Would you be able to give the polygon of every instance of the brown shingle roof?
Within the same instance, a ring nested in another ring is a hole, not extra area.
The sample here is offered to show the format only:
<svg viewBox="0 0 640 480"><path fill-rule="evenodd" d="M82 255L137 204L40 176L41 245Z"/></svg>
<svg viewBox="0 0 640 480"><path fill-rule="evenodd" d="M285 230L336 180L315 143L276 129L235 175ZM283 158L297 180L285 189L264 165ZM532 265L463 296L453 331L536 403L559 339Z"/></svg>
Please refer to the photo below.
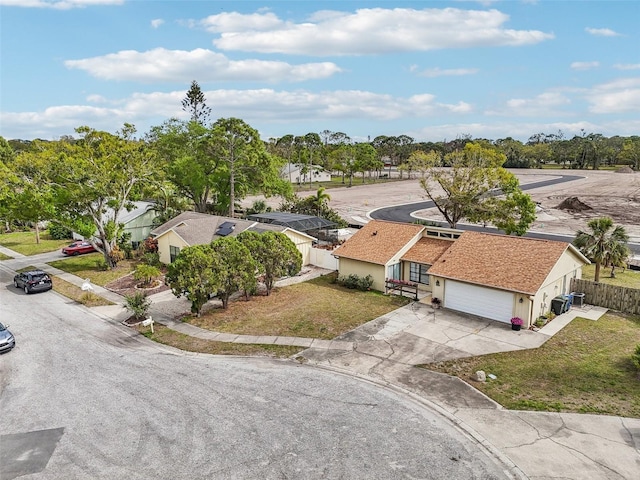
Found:
<svg viewBox="0 0 640 480"><path fill-rule="evenodd" d="M342 245L335 250L333 254L335 256L384 265L412 239L418 235L425 227L420 225L376 220L371 220Z"/></svg>
<svg viewBox="0 0 640 480"><path fill-rule="evenodd" d="M435 263L430 269L429 273L447 278L519 292L533 295L540 288L552 269L569 245L565 242L465 231Z"/></svg>
<svg viewBox="0 0 640 480"><path fill-rule="evenodd" d="M427 237L423 237L403 255L402 260L425 264L432 264L452 245L453 241Z"/></svg>

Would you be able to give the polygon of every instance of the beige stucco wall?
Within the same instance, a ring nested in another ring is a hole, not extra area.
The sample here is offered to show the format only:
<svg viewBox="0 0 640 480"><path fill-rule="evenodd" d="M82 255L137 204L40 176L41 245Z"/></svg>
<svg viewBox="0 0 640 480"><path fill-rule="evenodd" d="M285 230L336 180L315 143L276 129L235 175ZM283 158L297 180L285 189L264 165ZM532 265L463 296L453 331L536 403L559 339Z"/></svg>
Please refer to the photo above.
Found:
<svg viewBox="0 0 640 480"><path fill-rule="evenodd" d="M524 323L522 327L524 329L528 329L531 325L531 324L537 317L533 318L533 304L529 296L522 294L514 294L514 312L513 316L523 319ZM522 303L520 303L519 299L522 299Z"/></svg>
<svg viewBox="0 0 640 480"><path fill-rule="evenodd" d="M310 261L310 252L313 243L313 239L305 235L301 235L299 232L289 229L284 231L284 234L295 244L297 248L300 252L302 256L302 266L309 265Z"/></svg>
<svg viewBox="0 0 640 480"><path fill-rule="evenodd" d="M552 299L559 295L571 293L569 290L571 278L581 278L582 272L583 261L575 254L571 250L567 249L558 261L545 280L542 286L534 296L532 302L531 321L535 321L540 316L549 313Z"/></svg>
<svg viewBox="0 0 640 480"><path fill-rule="evenodd" d="M160 257L160 261L165 264L170 264L170 246L177 247L181 249L187 247L188 245L183 239L170 230L166 233L158 237L157 236L158 246L158 252Z"/></svg>
<svg viewBox="0 0 640 480"><path fill-rule="evenodd" d="M373 278L372 290L385 291L385 280L386 268L382 265L358 261L345 258L340 258L338 264L339 276L347 276L353 274L364 277L370 274Z"/></svg>
<svg viewBox="0 0 640 480"><path fill-rule="evenodd" d="M444 291L445 279L441 277L430 275L430 281L432 296L432 298L437 298L442 301L444 297Z"/></svg>

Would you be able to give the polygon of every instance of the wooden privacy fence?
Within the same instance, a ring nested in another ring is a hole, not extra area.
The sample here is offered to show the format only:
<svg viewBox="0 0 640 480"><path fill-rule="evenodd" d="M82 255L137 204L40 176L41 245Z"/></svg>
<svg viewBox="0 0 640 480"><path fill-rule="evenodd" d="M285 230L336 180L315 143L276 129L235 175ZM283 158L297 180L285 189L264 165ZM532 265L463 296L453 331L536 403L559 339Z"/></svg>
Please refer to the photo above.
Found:
<svg viewBox="0 0 640 480"><path fill-rule="evenodd" d="M635 289L604 284L581 279L571 279L571 291L585 293L584 302L588 304L599 306L626 313L635 314L640 314L640 289Z"/></svg>

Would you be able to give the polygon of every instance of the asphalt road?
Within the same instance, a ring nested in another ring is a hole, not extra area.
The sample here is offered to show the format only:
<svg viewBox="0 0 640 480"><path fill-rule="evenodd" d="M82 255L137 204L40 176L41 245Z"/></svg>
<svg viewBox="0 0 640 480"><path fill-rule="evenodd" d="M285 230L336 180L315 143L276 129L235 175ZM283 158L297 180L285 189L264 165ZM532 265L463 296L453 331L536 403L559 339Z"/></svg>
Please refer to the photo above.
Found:
<svg viewBox="0 0 640 480"><path fill-rule="evenodd" d="M7 480L27 476L31 479L297 479L392 479L409 478L434 479L496 479L509 478L484 448L436 412L398 392L354 378L291 361L185 354L153 343L114 322L99 317L54 292L26 295L10 286L11 274L0 267L0 314L18 339L15 350L0 356L0 479Z"/></svg>
<svg viewBox="0 0 640 480"><path fill-rule="evenodd" d="M417 220L410 214L417 211L435 207L434 201L419 202L380 208L371 212L370 216L374 219L411 223ZM576 180L583 178L582 176L572 175L561 175L551 179L527 184L520 186L523 191L535 189ZM527 237L569 242L573 240L574 236L530 232L525 235ZM463 230L467 230L483 232L501 232L497 229L492 227L485 227L477 225L459 224L457 228ZM629 247L635 255L640 255L640 244L636 243L628 243ZM437 222L444 226L448 226L447 222Z"/></svg>

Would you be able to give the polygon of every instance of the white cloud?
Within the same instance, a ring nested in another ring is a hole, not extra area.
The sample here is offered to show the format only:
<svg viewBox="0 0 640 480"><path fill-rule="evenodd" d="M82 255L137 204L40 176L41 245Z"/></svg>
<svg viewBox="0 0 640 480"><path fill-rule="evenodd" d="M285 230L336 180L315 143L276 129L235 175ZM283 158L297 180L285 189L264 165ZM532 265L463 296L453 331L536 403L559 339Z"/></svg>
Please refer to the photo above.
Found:
<svg viewBox="0 0 640 480"><path fill-rule="evenodd" d="M152 28L156 29L158 28L166 22L162 19L153 19L152 21L151 19L151 24Z"/></svg>
<svg viewBox="0 0 640 480"><path fill-rule="evenodd" d="M444 76L463 76L476 74L479 70L476 68L469 68L447 69L441 69L437 67L436 68L428 69L418 72L418 75L423 77L432 78Z"/></svg>
<svg viewBox="0 0 640 480"><path fill-rule="evenodd" d="M590 104L589 110L594 113L605 114L618 114L630 112L637 112L640 108L640 77L616 80L596 86L586 95L587 100Z"/></svg>
<svg viewBox="0 0 640 480"><path fill-rule="evenodd" d="M593 61L589 62L575 62L571 63L570 67L575 70L588 70L590 69L599 67L600 63L597 61Z"/></svg>
<svg viewBox="0 0 640 480"><path fill-rule="evenodd" d="M603 36L608 37L619 36L621 35L613 30L606 28L590 28L588 27L584 29L588 33L595 36Z"/></svg>
<svg viewBox="0 0 640 480"><path fill-rule="evenodd" d="M636 135L640 128L640 120L630 122L618 121L595 123L586 121L566 122L553 122L501 123L465 123L430 125L404 133L420 141L436 141L451 140L463 135L468 134L475 138L497 139L511 137L525 142L535 132L556 133L561 130L567 140L581 134L581 130L600 133L607 137L616 135L625 136Z"/></svg>
<svg viewBox="0 0 640 480"><path fill-rule="evenodd" d="M209 16L199 22L208 32L219 33L225 32L262 31L273 30L283 26L283 22L274 14L270 12L247 14L243 14L236 12L225 12L225 13Z"/></svg>
<svg viewBox="0 0 640 480"><path fill-rule="evenodd" d="M97 94L91 94L86 97L86 100L91 103L107 103L108 101L104 96Z"/></svg>
<svg viewBox="0 0 640 480"><path fill-rule="evenodd" d="M76 8L81 8L100 5L120 5L124 4L124 0L0 0L0 6L8 6L28 8L48 8L62 10L66 10Z"/></svg>
<svg viewBox="0 0 640 480"><path fill-rule="evenodd" d="M426 94L402 97L357 90L349 90L314 92L304 90L288 91L278 91L271 89L255 89L251 90L217 90L203 91L207 104L213 108L216 117L240 117L256 128L282 124L301 124L310 120L337 123L353 121L391 122L411 118L439 118L445 114L465 114L472 108L463 101L455 104L439 103L434 95ZM108 101L97 94L90 97L93 103L101 102L101 106L71 105L52 107L40 112L26 112L22 113L2 112L4 136L8 138L52 138L71 134L79 125L89 125L94 128L115 132L126 122L137 125L139 133L172 117L186 118L180 106L186 91L181 90L167 93L137 93L126 98Z"/></svg>
<svg viewBox="0 0 640 480"><path fill-rule="evenodd" d="M129 50L98 57L76 60L68 60L64 62L67 67L84 70L94 77L110 80L123 80L144 82L181 81L189 81L194 78L198 78L199 82L224 81L263 81L272 82L285 81L296 82L329 77L342 71L336 64L328 62L294 65L279 61L247 60L232 61L222 54L206 49L196 49L188 51L158 48L144 52Z"/></svg>
<svg viewBox="0 0 640 480"><path fill-rule="evenodd" d="M508 100L503 108L485 111L486 114L492 116L496 115L505 116L517 116L522 117L541 116L545 117L552 116L556 116L562 114L561 106L562 107L571 103L569 98L557 92L546 92L531 98L516 98Z"/></svg>
<svg viewBox="0 0 640 480"><path fill-rule="evenodd" d="M471 47L531 45L554 38L554 35L535 30L515 30L502 27L510 18L497 10L480 11L451 8L418 10L406 8L387 9L386 8L357 9L354 13L331 11L319 11L307 21L302 23L281 20L272 13L243 15L238 13L214 15L203 20L209 30L221 34L213 41L215 46L223 50L235 50L274 53L302 54L322 56L335 55L356 55Z"/></svg>
<svg viewBox="0 0 640 480"><path fill-rule="evenodd" d="M620 70L639 70L640 68L640 63L638 64L616 64L615 63L614 68Z"/></svg>

